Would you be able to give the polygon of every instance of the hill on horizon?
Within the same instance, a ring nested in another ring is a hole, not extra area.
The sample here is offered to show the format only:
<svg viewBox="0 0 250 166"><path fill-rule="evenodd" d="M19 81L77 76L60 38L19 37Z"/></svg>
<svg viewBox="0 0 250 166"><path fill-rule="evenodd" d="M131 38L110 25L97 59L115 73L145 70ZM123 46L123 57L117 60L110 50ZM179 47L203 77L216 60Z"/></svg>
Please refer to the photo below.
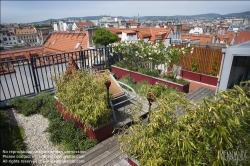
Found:
<svg viewBox="0 0 250 166"><path fill-rule="evenodd" d="M221 18L236 17L246 17L250 18L250 11L246 11L246 12L235 13L231 13L223 15L215 13L211 13L192 15L183 15L165 16L140 16L140 20L158 20L177 19L181 19L179 18L188 19L209 19ZM32 22L33 23L41 23L50 22L51 20L55 21L62 20L98 20L102 18L107 15L102 15L98 16L94 16L76 17L70 17L57 19L53 19L53 18L42 21ZM124 16L109 16L113 18L130 19L134 19L134 17Z"/></svg>

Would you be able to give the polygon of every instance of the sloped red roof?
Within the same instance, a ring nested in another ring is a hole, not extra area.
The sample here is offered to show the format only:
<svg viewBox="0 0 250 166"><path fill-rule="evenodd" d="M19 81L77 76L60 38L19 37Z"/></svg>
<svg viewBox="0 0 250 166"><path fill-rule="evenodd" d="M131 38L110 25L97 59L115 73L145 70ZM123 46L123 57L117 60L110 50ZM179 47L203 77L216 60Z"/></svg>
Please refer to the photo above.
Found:
<svg viewBox="0 0 250 166"><path fill-rule="evenodd" d="M200 35L196 34L198 35L194 34L190 35L191 34L183 34L182 37L182 41L186 41L184 40L188 38L192 41L194 40L198 40L201 42L199 43L205 44L210 43L212 40L212 36L211 35L207 35L203 34Z"/></svg>
<svg viewBox="0 0 250 166"><path fill-rule="evenodd" d="M126 21L126 23L135 24L137 24L135 20L130 20Z"/></svg>
<svg viewBox="0 0 250 166"><path fill-rule="evenodd" d="M234 34L230 33L226 34L219 34L217 35L217 39L219 39L220 41L224 41L227 43L225 44L230 44L233 38L234 38Z"/></svg>
<svg viewBox="0 0 250 166"><path fill-rule="evenodd" d="M82 31L77 33L67 32L53 32L44 44L44 52L54 53L69 52L79 50L81 46L83 50L86 50L87 48L87 40L86 31Z"/></svg>
<svg viewBox="0 0 250 166"><path fill-rule="evenodd" d="M166 28L168 29L164 28L139 28L135 29L138 31L138 38L142 39L145 38L149 38L150 43L151 42L153 42L157 39L155 38L161 36L162 39L167 38L167 37L169 34L171 30L171 28Z"/></svg>
<svg viewBox="0 0 250 166"><path fill-rule="evenodd" d="M242 32L241 30L236 38L234 43L237 44L250 40L250 31L246 30L242 30Z"/></svg>
<svg viewBox="0 0 250 166"><path fill-rule="evenodd" d="M41 56L44 48L42 47L44 46L40 46L36 47L22 48L6 50L1 50L0 55L0 61L4 61L6 59L10 59L14 60L20 58L28 58L29 60L29 54L30 52L31 56Z"/></svg>
<svg viewBox="0 0 250 166"><path fill-rule="evenodd" d="M91 21L87 21L85 22L75 22L76 26L79 28L81 28L86 25L93 25L95 24Z"/></svg>

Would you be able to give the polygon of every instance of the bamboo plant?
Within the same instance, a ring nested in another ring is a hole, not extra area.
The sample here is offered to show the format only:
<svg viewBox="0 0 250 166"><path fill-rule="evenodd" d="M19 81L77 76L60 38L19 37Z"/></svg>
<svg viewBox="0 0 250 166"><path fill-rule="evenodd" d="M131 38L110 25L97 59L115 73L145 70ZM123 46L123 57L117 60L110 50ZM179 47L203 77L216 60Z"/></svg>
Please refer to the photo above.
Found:
<svg viewBox="0 0 250 166"><path fill-rule="evenodd" d="M110 119L111 110L107 106L107 92L105 84L106 79L105 75L109 74L107 70L104 74L100 74L88 73L87 71L73 70L67 68L66 72L62 76L55 78L55 84L56 94L61 103L63 103L69 113L80 120L80 122L84 123L88 128L92 128L97 127L109 121Z"/></svg>
<svg viewBox="0 0 250 166"><path fill-rule="evenodd" d="M181 96L173 92L166 95L162 95L156 100L158 107L151 112L150 124L146 125L139 120L133 125L127 129L118 136L118 141L121 149L133 158L139 161L140 165L155 165L159 166L172 165L233 165L250 165L249 151L250 147L250 97L249 99L250 90L249 86L242 87L237 85L232 89L220 92L213 98L208 98L199 103L192 103L188 102ZM174 113L177 107L182 107L182 115L177 117Z"/></svg>

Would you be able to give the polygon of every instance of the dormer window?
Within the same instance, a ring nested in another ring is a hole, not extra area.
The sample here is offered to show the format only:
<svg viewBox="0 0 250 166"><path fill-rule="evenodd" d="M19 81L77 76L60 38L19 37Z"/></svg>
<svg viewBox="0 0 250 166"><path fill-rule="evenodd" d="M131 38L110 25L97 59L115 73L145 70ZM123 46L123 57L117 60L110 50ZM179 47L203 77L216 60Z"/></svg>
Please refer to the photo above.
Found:
<svg viewBox="0 0 250 166"><path fill-rule="evenodd" d="M56 43L57 39L56 39L51 43L52 45Z"/></svg>
<svg viewBox="0 0 250 166"><path fill-rule="evenodd" d="M75 47L74 49L78 49L79 45L80 47L81 42L78 42Z"/></svg>

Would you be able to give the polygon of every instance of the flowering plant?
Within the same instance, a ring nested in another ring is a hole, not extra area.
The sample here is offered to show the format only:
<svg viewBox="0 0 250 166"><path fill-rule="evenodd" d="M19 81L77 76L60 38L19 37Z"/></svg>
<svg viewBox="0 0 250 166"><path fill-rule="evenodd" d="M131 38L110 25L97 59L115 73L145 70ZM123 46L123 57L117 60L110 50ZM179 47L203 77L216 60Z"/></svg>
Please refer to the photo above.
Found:
<svg viewBox="0 0 250 166"><path fill-rule="evenodd" d="M178 72L178 67L173 68L174 65L177 66L180 58L189 51L190 51L190 45L186 45L188 46L181 48L177 48L173 46L175 45L166 46L162 43L158 43L152 44L154 43L145 42L144 40L130 41L124 40L126 41L122 41L115 43L112 44L113 52L110 56L117 56L119 61L119 65L120 67L124 67L135 71L139 71L145 69L152 71L153 70L158 69L159 66L163 65L165 70L166 66L171 67L173 74L174 80L176 79ZM191 52L192 54L193 49L192 47Z"/></svg>

